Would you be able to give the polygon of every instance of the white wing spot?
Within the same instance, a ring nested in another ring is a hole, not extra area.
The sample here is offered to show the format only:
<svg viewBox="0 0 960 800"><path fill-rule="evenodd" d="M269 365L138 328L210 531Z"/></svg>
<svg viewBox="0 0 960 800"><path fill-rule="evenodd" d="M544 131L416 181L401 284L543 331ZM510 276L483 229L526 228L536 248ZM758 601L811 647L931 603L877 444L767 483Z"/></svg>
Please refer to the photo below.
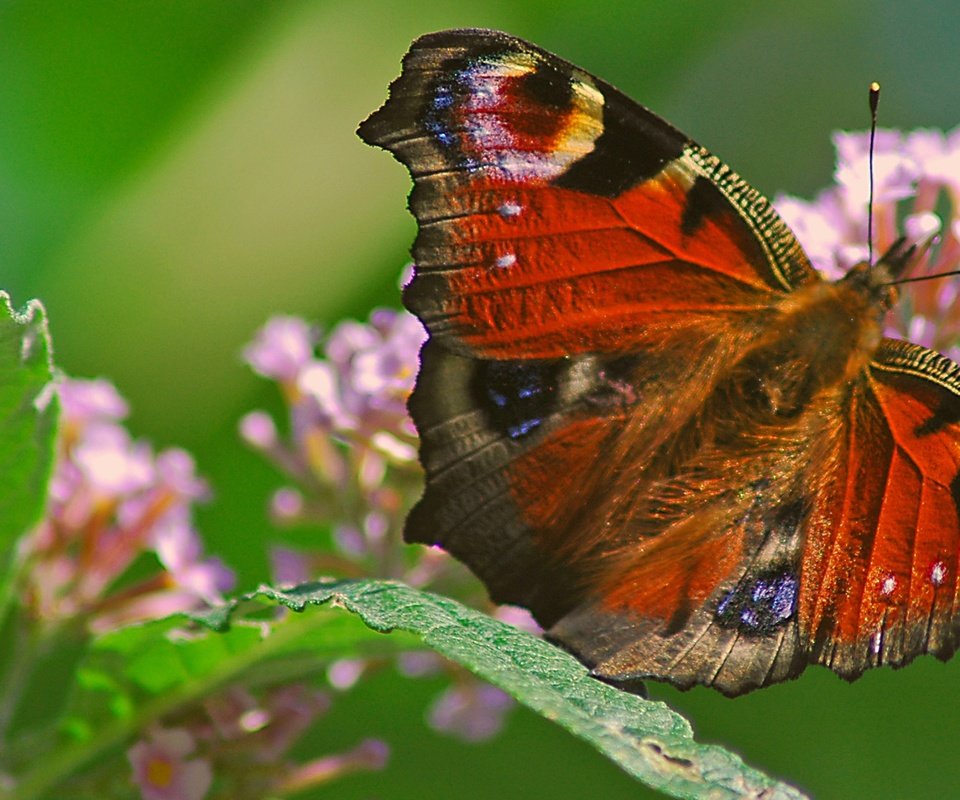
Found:
<svg viewBox="0 0 960 800"><path fill-rule="evenodd" d="M495 262L495 267L502 269L512 266L516 263L517 259L516 255L512 253L507 253L497 258Z"/></svg>
<svg viewBox="0 0 960 800"><path fill-rule="evenodd" d="M930 574L930 581L936 588L942 585L946 577L947 569L945 564L942 561L938 560L931 565Z"/></svg>
<svg viewBox="0 0 960 800"><path fill-rule="evenodd" d="M498 211L499 215L504 218L510 218L518 216L522 210L522 206L516 202L508 201L499 206Z"/></svg>
<svg viewBox="0 0 960 800"><path fill-rule="evenodd" d="M883 581L881 585L881 594L885 596L891 595L897 587L897 581L895 575L888 575Z"/></svg>

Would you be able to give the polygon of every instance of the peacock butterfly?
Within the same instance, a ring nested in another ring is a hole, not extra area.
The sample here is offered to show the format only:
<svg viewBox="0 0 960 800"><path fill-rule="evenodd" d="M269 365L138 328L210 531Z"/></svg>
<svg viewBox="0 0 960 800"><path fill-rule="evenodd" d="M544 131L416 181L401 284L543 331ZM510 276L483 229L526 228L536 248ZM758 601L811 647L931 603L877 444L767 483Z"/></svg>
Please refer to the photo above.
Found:
<svg viewBox="0 0 960 800"><path fill-rule="evenodd" d="M684 688L703 683L733 696L798 675L808 663L821 663L850 680L876 664L903 665L923 652L947 659L958 645L960 528L960 366L923 346L883 337L882 320L898 297L890 283L908 267L916 249L899 242L874 264L860 263L835 283L824 280L767 200L712 154L602 80L525 41L491 30L454 30L425 35L412 44L386 104L359 126L363 140L391 151L413 174L410 207L420 226L413 250L416 268L403 300L430 331L410 409L419 432L428 485L407 521L406 539L445 547L482 578L494 600L527 606L553 639L576 654L600 679L627 684L649 676Z"/></svg>

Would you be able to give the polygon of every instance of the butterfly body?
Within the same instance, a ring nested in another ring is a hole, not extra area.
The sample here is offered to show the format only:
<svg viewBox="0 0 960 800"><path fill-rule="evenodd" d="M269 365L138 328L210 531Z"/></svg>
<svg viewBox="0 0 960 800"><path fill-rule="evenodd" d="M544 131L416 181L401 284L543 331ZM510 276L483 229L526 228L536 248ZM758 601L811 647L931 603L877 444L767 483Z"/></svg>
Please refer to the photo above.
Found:
<svg viewBox="0 0 960 800"><path fill-rule="evenodd" d="M883 318L897 297L889 283L904 270L913 251L899 244L875 265L860 265L838 282L824 282L765 198L711 154L604 82L526 42L490 31L446 31L415 41L386 105L361 126L360 136L395 153L415 177L410 205L419 222L415 275L403 299L430 331L410 409L419 431L428 487L407 521L407 539L442 545L482 577L495 600L528 606L550 635L608 680L664 679L684 688L700 682L732 695L795 675L809 662L821 662L851 679L873 664L903 664L922 651L949 656L958 636L956 576L960 551L960 368L932 351L883 337Z"/></svg>

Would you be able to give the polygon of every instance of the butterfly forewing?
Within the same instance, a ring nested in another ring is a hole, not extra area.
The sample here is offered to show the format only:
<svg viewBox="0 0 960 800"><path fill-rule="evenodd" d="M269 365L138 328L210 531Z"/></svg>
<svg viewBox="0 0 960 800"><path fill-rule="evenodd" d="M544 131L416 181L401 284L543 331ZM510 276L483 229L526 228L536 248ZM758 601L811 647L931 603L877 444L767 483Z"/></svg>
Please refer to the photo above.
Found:
<svg viewBox="0 0 960 800"><path fill-rule="evenodd" d="M522 40L492 31L462 30L431 34L414 41L386 104L359 127L362 139L392 151L415 178L409 206L418 219L414 276L403 299L430 331L410 409L418 429L428 486L407 521L407 540L440 544L467 563L486 583L494 600L527 605L552 636L610 681L654 676L684 687L701 682L732 695L796 675L810 661L820 661L851 678L873 663L903 663L922 651L946 654L955 642L957 389L952 369L878 341L885 300L881 277L831 284L822 281L766 199L706 150L605 82Z"/></svg>
<svg viewBox="0 0 960 800"><path fill-rule="evenodd" d="M496 358L552 358L587 352L615 352L653 346L674 327L699 328L698 336L709 336L718 316L743 316L765 306L768 294L814 278L805 256L759 194L668 124L606 84L543 50L504 34L486 31L448 31L421 37L405 57L403 73L391 87L389 102L360 126L362 138L391 150L409 167L416 184L409 203L421 226L413 251L418 271L406 294L406 303L449 350Z"/></svg>

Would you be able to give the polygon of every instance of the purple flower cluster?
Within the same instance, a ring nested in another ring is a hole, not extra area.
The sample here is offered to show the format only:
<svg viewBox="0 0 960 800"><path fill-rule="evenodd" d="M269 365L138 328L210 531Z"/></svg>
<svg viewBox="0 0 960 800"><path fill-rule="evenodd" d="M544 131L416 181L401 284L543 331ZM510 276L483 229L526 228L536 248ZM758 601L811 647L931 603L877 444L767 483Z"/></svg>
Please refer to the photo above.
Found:
<svg viewBox="0 0 960 800"><path fill-rule="evenodd" d="M206 483L196 475L192 456L180 449L168 449L156 454L147 443L134 440L120 422L127 414L126 403L109 382L64 379L56 386L62 412L57 458L51 482L45 518L24 540L26 606L34 617L48 625L80 620L93 631L101 631L134 621L156 618L222 601L222 593L233 586L233 573L217 559L204 556L201 541L192 523L193 504L208 495ZM151 576L132 583L124 580L129 567L146 552L156 557L157 569Z"/></svg>
<svg viewBox="0 0 960 800"><path fill-rule="evenodd" d="M366 324L349 320L336 326L325 339L301 318L279 317L269 320L243 354L255 372L276 382L287 405L286 436L272 418L259 410L245 416L240 426L243 438L277 465L296 484L278 489L271 502L273 516L280 522L309 521L330 529L333 550L307 551L276 546L272 553L275 578L282 584L298 584L325 574L346 577L371 574L402 579L413 586L438 585L480 595L474 582L466 583L464 571L438 548L406 548L399 537L405 515L422 484L416 456L417 434L405 408L418 368L419 351L425 337L421 323L405 312L377 309ZM513 702L499 690L483 684L433 654L415 653L400 659L400 669L410 676L449 672L453 686L439 697L427 718L434 727L470 740L493 736ZM330 665L327 678L332 687L345 691L377 664L359 659L341 659Z"/></svg>
<svg viewBox="0 0 960 800"><path fill-rule="evenodd" d="M330 526L338 554L370 574L398 577L404 573L404 558L394 562L400 523L420 480L416 456L416 433L405 407L415 379L419 349L425 336L419 321L407 313L378 308L367 324L351 321L340 323L322 343L322 353L314 354L320 339L318 331L296 317L276 317L267 322L244 352L247 362L262 376L276 381L288 408L287 434L282 437L274 420L262 411L251 412L240 423L242 437L280 467L296 484L278 489L271 502L274 519L285 523L309 520ZM317 574L328 563L337 571L328 554L317 558L281 550L274 555L278 579L285 583L299 582ZM355 575L342 560L339 567Z"/></svg>
<svg viewBox="0 0 960 800"><path fill-rule="evenodd" d="M155 726L126 752L135 782L144 800L203 800L216 780L219 796L251 798L282 796L325 784L347 773L359 770L378 770L385 766L389 751L383 742L371 739L344 753L320 757L304 763L293 762L285 755L299 738L330 706L330 696L301 684L292 684L257 694L237 686L208 699L202 706L165 727Z"/></svg>
<svg viewBox="0 0 960 800"><path fill-rule="evenodd" d="M210 494L206 483L196 475L192 456L179 448L155 452L146 442L134 440L121 423L129 409L110 382L64 379L56 387L62 411L58 451L44 520L24 539L25 608L37 623L50 629L79 621L94 633L219 602L234 583L233 573L218 560L204 556L202 544L192 522L193 506ZM153 724L127 752L134 782L145 800L202 800L215 785L228 785L225 796L249 798L294 792L330 781L352 770L382 768L388 756L385 744L371 739L351 751L296 764L285 755L310 725L330 707L329 695L296 683L257 692L236 685L171 719ZM130 567L145 555L153 557L158 567L145 577L128 578Z"/></svg>
<svg viewBox="0 0 960 800"><path fill-rule="evenodd" d="M874 174L873 233L874 257L882 255L901 235L918 244L919 256L908 270L911 276L935 274L955 269L960 265L960 127L948 134L933 130L921 130L905 133L885 129L877 132L873 166ZM801 242L816 267L829 278L837 279L855 264L868 259L869 133L836 133L834 139L837 155L835 183L810 202L787 196L778 197L776 207ZM888 319L888 335L908 339L960 359L960 315L955 308L960 282L956 277L914 283Z"/></svg>

